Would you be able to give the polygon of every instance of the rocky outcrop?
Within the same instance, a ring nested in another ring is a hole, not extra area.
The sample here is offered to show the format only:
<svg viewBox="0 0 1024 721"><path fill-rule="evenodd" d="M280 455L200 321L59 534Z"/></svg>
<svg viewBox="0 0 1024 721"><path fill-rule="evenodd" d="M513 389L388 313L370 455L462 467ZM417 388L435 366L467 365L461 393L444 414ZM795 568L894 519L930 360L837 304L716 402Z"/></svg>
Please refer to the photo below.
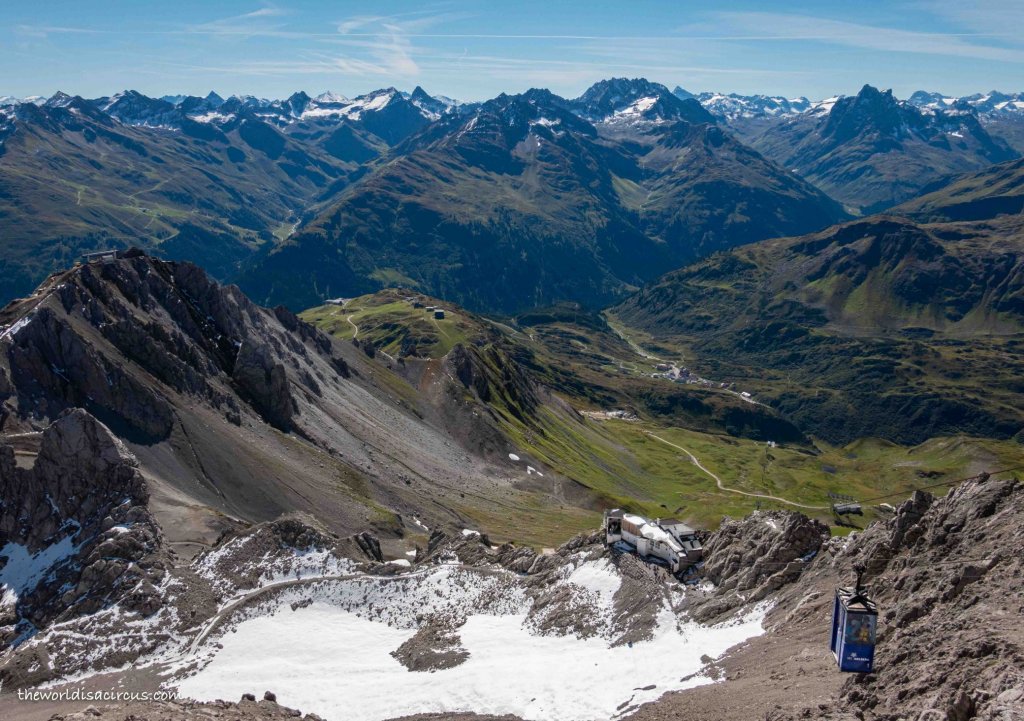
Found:
<svg viewBox="0 0 1024 721"><path fill-rule="evenodd" d="M862 718L893 721L909 714L960 721L1016 718L1024 712L1024 633L1019 624L1024 610L1024 486L1016 480L998 480L982 477L965 483L938 500L920 491L901 505L892 520L871 527L850 541L834 562L845 573L854 563L867 566L866 582L881 611L875 674L851 677L843 687L838 707L860 709Z"/></svg>
<svg viewBox="0 0 1024 721"><path fill-rule="evenodd" d="M83 407L127 437L149 443L168 438L175 423L176 393L205 402L238 426L245 405L273 426L286 431L295 430L296 391L318 396L325 372L311 360L317 354L342 378L351 374L344 360L333 356L331 339L284 308L269 310L254 305L237 287L219 285L195 265L155 260L138 251L128 251L114 263L83 265L60 276L30 299L12 305L0 319L14 329L0 343L0 366L10 366L9 380L0 381L0 397L17 393L19 414L39 427L70 407Z"/></svg>
<svg viewBox="0 0 1024 721"><path fill-rule="evenodd" d="M355 535L352 540L356 543L361 551L370 559L379 562L383 562L383 555L381 549L379 540L374 536L366 531Z"/></svg>
<svg viewBox="0 0 1024 721"><path fill-rule="evenodd" d="M434 618L426 621L413 636L399 646L391 655L410 671L417 672L429 672L457 667L469 658L469 653L462 647L456 622L446 618Z"/></svg>
<svg viewBox="0 0 1024 721"><path fill-rule="evenodd" d="M134 457L111 432L83 409L68 411L43 432L39 450L31 469L15 465L13 447L0 445L0 543L4 556L0 575L11 590L5 624L0 630L0 644L14 644L24 634L70 618L88 614L115 602L123 602L126 608L148 616L162 603L158 588L166 568L160 530L147 507L148 491Z"/></svg>
<svg viewBox="0 0 1024 721"><path fill-rule="evenodd" d="M284 306L278 305L271 311L284 328L298 336L301 340L312 342L322 353L329 354L331 350L331 342L328 336L312 325L302 320L293 312Z"/></svg>
<svg viewBox="0 0 1024 721"><path fill-rule="evenodd" d="M243 396L248 399L267 422L284 431L291 430L293 417L297 410L295 401L290 392L288 375L284 364L275 360L269 347L265 344L251 341L247 339L241 343L236 359L232 377Z"/></svg>
<svg viewBox="0 0 1024 721"><path fill-rule="evenodd" d="M470 391L484 404L500 404L523 422L532 423L531 413L540 404L535 385L523 370L520 363L509 354L509 350L493 344L484 348L468 347L459 343L444 359L446 368L466 389Z"/></svg>
<svg viewBox="0 0 1024 721"><path fill-rule="evenodd" d="M762 600L799 576L831 534L827 526L800 513L791 511L757 511L740 520L724 519L719 529L710 535L704 546L705 565L701 574L719 588L711 600L698 607L695 614L700 620L710 620L745 603Z"/></svg>
<svg viewBox="0 0 1024 721"><path fill-rule="evenodd" d="M42 307L30 315L14 337L7 354L11 372L11 380L22 400L20 407L27 409L32 416L42 419L53 418L66 408L85 407L100 415L123 422L127 426L148 439L160 439L169 435L174 415L166 400L138 381L121 366L110 362L50 307Z"/></svg>

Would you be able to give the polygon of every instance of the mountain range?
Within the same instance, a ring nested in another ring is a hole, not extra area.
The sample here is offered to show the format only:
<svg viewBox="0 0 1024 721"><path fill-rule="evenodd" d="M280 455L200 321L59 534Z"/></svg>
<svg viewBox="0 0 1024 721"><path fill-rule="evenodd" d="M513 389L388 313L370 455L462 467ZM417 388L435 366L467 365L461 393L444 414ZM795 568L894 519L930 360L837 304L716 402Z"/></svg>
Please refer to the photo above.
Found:
<svg viewBox="0 0 1024 721"><path fill-rule="evenodd" d="M762 94L748 95L734 93L702 92L694 94L677 85L672 92L679 98L696 100L712 114L721 119L730 120L788 116L826 111L843 95L838 95L825 99L813 100L803 96L791 97L766 95ZM1006 93L995 90L963 96L953 96L937 92L918 90L905 99L907 103L921 109L944 110L957 107L974 109L983 119L993 120L1002 117L1012 117L1024 114L1024 92Z"/></svg>
<svg viewBox="0 0 1024 721"><path fill-rule="evenodd" d="M1005 141L990 134L973 109L958 107L925 111L896 99L892 94L866 85L857 96L837 99L827 114L805 113L771 125L746 140L767 157L774 158L859 214L867 214L888 208L921 193L926 187L960 173L978 169L1020 156Z"/></svg>
<svg viewBox="0 0 1024 721"><path fill-rule="evenodd" d="M174 690L183 700L89 705L75 697L58 707L63 718L265 719L347 717L382 719L455 709L503 714L476 718L746 718L799 719L900 718L921 705L950 709L949 718L1004 718L1021 706L1020 626L1006 608L1020 597L1021 556L1014 552L1024 498L1013 472L1024 467L1021 349L1024 345L1024 160L1010 160L961 175L881 214L850 220L824 194L749 149L690 102L653 97L613 81L571 102L540 90L447 112L393 145L365 128L342 125L380 157L362 164L308 151L341 170L335 191L312 192L321 211L277 242L263 241L240 266L294 294L303 275L272 274L289 247L309 254L307 286L347 271L346 290L366 284L376 292L334 299L301 312L261 306L191 262L165 260L137 248L63 268L0 312L0 712L50 718L54 707L15 701L15 692ZM319 148L329 125L239 117L209 124L227 139L207 142L168 127L162 104L143 113L153 125L130 126L70 97L42 113L83 162L109 163L114 148L161 133L160 160L203 149L268 155L264 173L273 179L295 148ZM531 246L500 247L527 232L509 219L551 209L539 227L565 234L579 255L544 286L573 297L592 290L571 282L601 272L657 272L640 264L695 250L698 257L600 313L580 301L522 307L500 260L565 248L555 232ZM824 643L836 586L866 576L882 611L877 673L840 676ZM690 523L703 561L680 576L594 530L612 507L676 528ZM420 197L456 215L499 208L511 230L485 238L502 251L465 278L441 264L414 278L435 245L457 260L488 257L452 222L419 239ZM839 222L792 237L772 237L733 247L721 238L757 218L791 222L801 208L830 210ZM632 251L596 231L624 217ZM836 493L863 500L854 518L834 514ZM625 215L626 177L650 195ZM645 687L618 667L641 656L646 660ZM582 656L594 673L560 670L560 659ZM359 678L342 696L322 693L324 683ZM444 287L443 298L410 287L374 289L382 283ZM505 313L481 315L453 303L453 296ZM396 259L382 274L351 258ZM382 219L364 231L345 214ZM725 681L691 688L692 674ZM601 245L576 230L589 222ZM126 113L141 101L108 102ZM951 486L943 499L924 489Z"/></svg>
<svg viewBox="0 0 1024 721"><path fill-rule="evenodd" d="M106 694L131 683L195 700L153 701L135 693L128 701L67 700L64 718L281 719L300 716L283 702L343 719L353 696L323 697L321 684L345 662L352 676L366 678L368 657L380 666L356 701L382 719L437 709L493 710L493 668L514 673L533 638L552 652L537 672L547 680L565 654L610 664L581 688L572 668L561 685L528 680L501 709L505 718L533 718L535 694L570 711L543 718L582 718L627 712L637 719L694 712L711 719L755 718L769 698L776 719L848 718L850 708L872 708L897 718L911 702L957 706L967 689L980 689L975 706L996 719L1014 711L1021 696L1015 619L990 609L1019 593L1020 555L1012 551L1024 502L1018 480L1003 477L1024 461L1019 442L957 435L907 447L865 438L838 447L807 437L767 402L793 408L768 388L777 358L767 358L766 377L739 380L756 395L688 374L686 382L650 372L653 360L621 328L575 304L534 310L505 323L421 295L392 290L323 305L297 317L283 307L264 309L189 263L163 261L131 249L113 260L83 264L60 273L0 312L0 678L0 709L16 708L15 694L74 689ZM793 241L773 239L714 257L761 256L776 264L738 290L772 316L757 286L796 285L793 263L826 275L840 306L873 258L889 263L902 252L909 266L878 298L901 297L945 311L929 328L915 316L914 339L980 312L1019 322L1019 273L958 308L956 293L911 296L914 272L996 276L985 251L945 260L943 241L979 247L988 228L1020 220L999 211L979 226L950 222L872 233L849 223ZM857 571L890 615L876 653L889 672L841 681L824 643L834 589ZM679 582L669 571L593 531L609 506L659 519L670 513L700 528L702 563ZM974 199L1018 196L1020 163L966 179L904 212L938 218ZM909 357L933 367L950 348L963 356L950 369L1002 396L1020 369L994 373L1017 349L1008 344L992 359L967 357L986 348L930 343ZM836 489L874 500L910 496L898 506L863 507L876 522L847 538L831 538L826 492ZM657 651L670 667L660 683L639 687L602 657ZM759 334L783 351L793 375L812 353L792 327ZM677 665L681 649L693 649L687 669L727 680L690 690ZM735 291L728 264L702 276L704 295ZM419 690L398 700L379 693L381 674ZM956 397L911 419L916 424L947 420ZM955 671L938 677L923 652L938 648ZM985 430L983 413L963 414L956 432ZM458 676L468 659L489 669L478 681ZM832 347L842 364L861 358L863 348ZM832 430L829 420L796 412L808 428ZM884 381L884 368L866 362L851 369ZM943 499L915 487L955 486ZM774 348L735 348L734 360ZM873 412L863 395L851 416ZM819 316L843 324L841 310ZM512 641L493 644L495 627ZM355 637L351 624L375 624ZM948 567L943 583L924 582ZM338 653L356 640L360 654Z"/></svg>
<svg viewBox="0 0 1024 721"><path fill-rule="evenodd" d="M877 216L841 224L807 236L766 241L725 252L664 276L610 312L666 345L687 349L709 365L708 374L758 384L764 396L802 427L835 443L871 434L910 444L958 430L991 437L1020 437L1024 423L1020 402L1020 351L1024 329L1024 256L1021 249L1024 160L994 165Z"/></svg>
<svg viewBox="0 0 1024 721"><path fill-rule="evenodd" d="M301 92L282 100L217 95L150 98L131 90L91 101L59 93L47 99L5 99L0 107L0 217L4 222L0 300L17 297L85 251L136 245L170 258L194 259L221 279L239 282L260 301L304 307L335 295L356 294L400 283L480 309L510 312L561 300L581 301L594 308L612 302L674 267L742 243L818 230L844 218L902 202L953 175L1016 156L996 132L992 114L1015 119L1016 101L994 93L951 103L918 95L909 103L867 87L857 96L814 103L761 96L693 95L641 79L598 82L575 100L539 90L474 104L390 87L351 99L330 92L313 97Z"/></svg>
<svg viewBox="0 0 1024 721"><path fill-rule="evenodd" d="M598 85L571 102L544 91L497 97L466 114L452 114L403 142L393 158L341 193L336 203L241 275L240 284L262 301L306 307L320 297L400 283L474 308L511 312L568 298L597 308L667 270L715 250L767 237L819 228L844 216L842 209L820 192L769 162L722 130L696 102L675 99L662 85L630 83L631 94L614 81Z"/></svg>

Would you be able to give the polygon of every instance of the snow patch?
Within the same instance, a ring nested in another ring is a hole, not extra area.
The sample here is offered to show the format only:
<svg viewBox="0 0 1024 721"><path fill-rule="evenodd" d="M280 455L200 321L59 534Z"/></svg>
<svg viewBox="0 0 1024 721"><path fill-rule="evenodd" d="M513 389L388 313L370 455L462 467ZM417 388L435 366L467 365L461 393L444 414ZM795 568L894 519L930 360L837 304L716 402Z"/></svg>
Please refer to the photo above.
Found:
<svg viewBox="0 0 1024 721"><path fill-rule="evenodd" d="M74 555L79 548L69 536L33 554L22 544L10 541L0 550L0 557L6 557L6 563L0 571L0 589L4 590L4 596L11 594L17 596L32 589L49 575L52 569Z"/></svg>
<svg viewBox="0 0 1024 721"><path fill-rule="evenodd" d="M226 123L232 121L236 117L235 114L231 113L226 114L217 112L207 112L207 113L191 116L191 119L196 122L203 123Z"/></svg>
<svg viewBox="0 0 1024 721"><path fill-rule="evenodd" d="M0 340L15 337L21 329L29 325L31 318L29 315L21 318L13 324L4 330L0 332Z"/></svg>
<svg viewBox="0 0 1024 721"><path fill-rule="evenodd" d="M597 595L603 605L610 607L614 596L621 586L621 578L616 568L606 559L601 559L596 561L587 562L579 566L571 572L567 579L571 583L575 584Z"/></svg>
<svg viewBox="0 0 1024 721"><path fill-rule="evenodd" d="M237 697L255 688L273 688L280 703L331 718L371 721L421 713L515 714L525 719L568 721L615 718L623 707L654 701L666 692L713 682L701 672L701 655L718 657L730 647L761 633L766 606L728 623L712 626L677 622L671 612L664 612L652 641L611 648L604 639L533 635L524 627L525 613L471 615L458 633L469 658L461 665L427 674L410 673L390 654L415 633L411 628L395 628L318 600L294 611L282 604L274 613L246 621L219 640L223 647L206 667L178 684L180 694L202 700ZM623 670L643 667L643 691L635 674ZM382 689L401 689L396 693L381 693Z"/></svg>

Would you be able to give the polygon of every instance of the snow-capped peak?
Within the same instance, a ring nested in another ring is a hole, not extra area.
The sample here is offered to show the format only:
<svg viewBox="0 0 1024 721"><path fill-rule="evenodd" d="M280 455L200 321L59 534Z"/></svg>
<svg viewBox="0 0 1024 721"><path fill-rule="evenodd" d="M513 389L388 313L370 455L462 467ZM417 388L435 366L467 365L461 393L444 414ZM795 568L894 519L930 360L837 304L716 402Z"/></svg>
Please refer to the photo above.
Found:
<svg viewBox="0 0 1024 721"><path fill-rule="evenodd" d="M66 107L72 103L74 99L73 97L62 91L58 91L45 101L44 105L53 108L61 108Z"/></svg>
<svg viewBox="0 0 1024 721"><path fill-rule="evenodd" d="M313 101L319 105L328 104L345 104L350 102L349 98L343 95L331 91L327 91L313 98Z"/></svg>

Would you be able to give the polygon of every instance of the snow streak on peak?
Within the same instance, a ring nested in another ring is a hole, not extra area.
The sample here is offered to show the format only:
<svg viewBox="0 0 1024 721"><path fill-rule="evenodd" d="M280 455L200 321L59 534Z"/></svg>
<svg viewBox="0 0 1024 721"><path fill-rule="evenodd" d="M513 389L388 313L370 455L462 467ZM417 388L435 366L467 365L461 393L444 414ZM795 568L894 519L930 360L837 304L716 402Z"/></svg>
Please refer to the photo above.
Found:
<svg viewBox="0 0 1024 721"><path fill-rule="evenodd" d="M313 98L314 102L318 104L343 104L349 102L349 99L345 96L331 91L327 91Z"/></svg>

